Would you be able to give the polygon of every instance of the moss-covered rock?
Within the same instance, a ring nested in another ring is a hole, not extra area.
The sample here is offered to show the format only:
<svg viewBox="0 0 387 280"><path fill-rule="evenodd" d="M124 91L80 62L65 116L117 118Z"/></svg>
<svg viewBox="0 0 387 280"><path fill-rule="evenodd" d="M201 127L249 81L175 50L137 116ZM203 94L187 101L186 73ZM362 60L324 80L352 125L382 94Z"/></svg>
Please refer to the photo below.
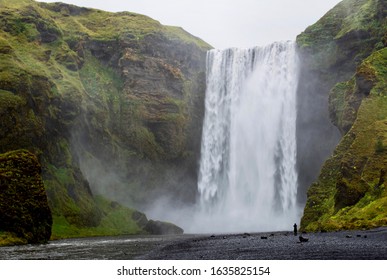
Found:
<svg viewBox="0 0 387 280"><path fill-rule="evenodd" d="M52 218L50 209L48 205L47 198L41 175L41 167L34 155L29 152L22 150L0 154L0 232L10 232L7 234L1 234L2 242L2 246L8 243L15 244L19 244L24 241L27 243L46 243L50 238L51 234Z"/></svg>
<svg viewBox="0 0 387 280"><path fill-rule="evenodd" d="M355 113L355 117L342 116L343 121L348 121L348 131L344 136L333 155L324 165L317 182L312 185L308 191L308 200L305 208L301 226L306 230L330 230L364 228L368 228L387 225L387 206L386 202L387 194L385 185L386 179L387 154L384 148L387 143L387 97L386 93L387 85L386 75L387 65L387 48L375 52L360 65L354 78L346 84L351 84L350 91L344 92L351 99L351 95L364 96L360 101L359 109ZM371 89L357 84L359 80L358 76L363 75L364 71L373 71ZM343 86L338 84L332 92ZM373 69L371 70L364 70L365 66ZM349 106L344 100L344 106ZM339 115L341 110L335 110Z"/></svg>
<svg viewBox="0 0 387 280"><path fill-rule="evenodd" d="M319 176L311 185L307 193L307 199L301 223L302 228L309 231L366 228L386 225L387 211L385 207L385 168L387 159L384 148L386 135L387 108L386 97L386 74L387 64L386 55L387 35L386 2L378 0L344 0L324 16L315 24L307 28L297 39L306 75L309 71L313 73L312 86L308 87L306 102L301 99L300 104L313 104L318 100L323 100L325 109L334 125L339 129L342 137L336 148L331 145L333 153L323 165ZM327 131L318 132L315 141L327 138ZM316 99L313 89L325 97ZM308 160L304 164L310 164Z"/></svg>
<svg viewBox="0 0 387 280"><path fill-rule="evenodd" d="M348 79L355 67L373 51L384 47L386 43L386 3L382 0L343 0L325 15L316 23L309 27L297 37L297 42L303 52L313 54L313 58L309 62L310 66L319 71L333 70L338 67L342 70L339 79ZM333 74L328 72L328 76Z"/></svg>

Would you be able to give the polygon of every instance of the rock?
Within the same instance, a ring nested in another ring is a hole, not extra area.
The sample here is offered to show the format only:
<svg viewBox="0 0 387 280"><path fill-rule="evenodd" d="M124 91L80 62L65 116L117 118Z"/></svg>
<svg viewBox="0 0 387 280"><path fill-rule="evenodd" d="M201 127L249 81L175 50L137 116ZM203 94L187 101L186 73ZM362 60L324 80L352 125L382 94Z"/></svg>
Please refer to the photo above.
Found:
<svg viewBox="0 0 387 280"><path fill-rule="evenodd" d="M148 220L145 214L138 211L134 211L132 215L132 219L142 228L145 228L147 226L148 222Z"/></svg>
<svg viewBox="0 0 387 280"><path fill-rule="evenodd" d="M243 238L246 238L252 236L248 233L244 233L243 236Z"/></svg>
<svg viewBox="0 0 387 280"><path fill-rule="evenodd" d="M171 223L159 221L149 220L145 227L144 226L144 230L151 234L160 235L166 235L181 234L185 233L183 229Z"/></svg>
<svg viewBox="0 0 387 280"><path fill-rule="evenodd" d="M267 236L261 236L260 238L264 240L268 239Z"/></svg>
<svg viewBox="0 0 387 280"><path fill-rule="evenodd" d="M309 240L309 238L304 238L303 236L299 236L300 243L301 242L308 242Z"/></svg>
<svg viewBox="0 0 387 280"><path fill-rule="evenodd" d="M13 233L18 237L25 240L28 243L45 243L49 240L51 235L52 219L51 212L49 207L45 190L41 176L41 167L34 154L24 150L19 150L0 155L0 231Z"/></svg>

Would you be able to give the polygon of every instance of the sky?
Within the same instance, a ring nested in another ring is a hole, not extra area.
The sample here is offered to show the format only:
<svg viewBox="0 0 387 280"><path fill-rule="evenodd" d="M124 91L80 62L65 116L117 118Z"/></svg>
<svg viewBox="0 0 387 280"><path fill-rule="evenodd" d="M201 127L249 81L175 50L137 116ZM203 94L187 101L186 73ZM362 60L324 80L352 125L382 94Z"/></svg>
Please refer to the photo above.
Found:
<svg viewBox="0 0 387 280"><path fill-rule="evenodd" d="M180 26L190 33L202 39L214 47L221 49L232 47L246 48L266 45L276 41L295 40L296 36L320 18L342 0L107 0L61 0L63 2L79 6L95 8L111 12L126 11L147 15L163 24L168 25ZM59 0L40 0L40 2L58 2Z"/></svg>

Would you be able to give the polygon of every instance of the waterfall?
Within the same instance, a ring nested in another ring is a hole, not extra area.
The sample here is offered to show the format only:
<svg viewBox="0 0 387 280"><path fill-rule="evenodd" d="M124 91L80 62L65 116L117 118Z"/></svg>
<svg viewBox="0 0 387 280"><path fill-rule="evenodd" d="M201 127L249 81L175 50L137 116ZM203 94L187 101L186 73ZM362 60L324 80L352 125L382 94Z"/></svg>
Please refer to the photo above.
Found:
<svg viewBox="0 0 387 280"><path fill-rule="evenodd" d="M226 232L263 231L291 229L294 222L298 222L301 212L296 202L297 190L296 153L296 92L298 80L298 65L295 44L291 42L282 42L263 47L244 49L210 50L207 55L207 84L198 189L200 196L194 231L209 232Z"/></svg>

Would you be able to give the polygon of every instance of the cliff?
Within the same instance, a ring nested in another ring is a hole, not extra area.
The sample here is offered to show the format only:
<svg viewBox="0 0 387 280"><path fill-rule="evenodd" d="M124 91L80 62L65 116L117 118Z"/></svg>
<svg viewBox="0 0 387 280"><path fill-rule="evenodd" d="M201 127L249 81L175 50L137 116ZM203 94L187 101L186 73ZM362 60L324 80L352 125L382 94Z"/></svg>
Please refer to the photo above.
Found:
<svg viewBox="0 0 387 280"><path fill-rule="evenodd" d="M116 218L131 216L136 211L128 209L121 211L107 203L103 197L116 201L126 206L143 209L162 195L174 200L193 201L196 190L196 166L199 153L205 82L205 54L210 46L180 28L165 26L145 16L128 12L112 13L59 3L48 4L35 2L31 0L0 0L0 118L2 122L0 132L0 153L21 149L26 149L36 154L42 165L42 175L54 221L53 237L101 234L117 233L113 226L105 221L112 212ZM133 227L124 227L123 233L143 232L141 227L134 218L127 222L124 218L123 223L133 223Z"/></svg>
<svg viewBox="0 0 387 280"><path fill-rule="evenodd" d="M317 92L301 87L303 95L309 95L309 103L317 95L321 97L319 106L325 109L325 121L329 116L331 121L339 130L341 139L336 147L324 140L335 132L330 128L331 134L324 135L323 129L309 146L322 146L328 150L332 149L333 153L325 162L316 181L312 183L307 192L307 199L301 223L302 229L310 231L368 228L387 225L387 193L386 189L387 143L387 88L386 84L387 58L387 25L386 2L377 0L345 0L338 4L315 24L307 28L297 39L305 72L313 73L315 77L311 84L317 85ZM309 115L304 115L301 119L305 121Z"/></svg>

